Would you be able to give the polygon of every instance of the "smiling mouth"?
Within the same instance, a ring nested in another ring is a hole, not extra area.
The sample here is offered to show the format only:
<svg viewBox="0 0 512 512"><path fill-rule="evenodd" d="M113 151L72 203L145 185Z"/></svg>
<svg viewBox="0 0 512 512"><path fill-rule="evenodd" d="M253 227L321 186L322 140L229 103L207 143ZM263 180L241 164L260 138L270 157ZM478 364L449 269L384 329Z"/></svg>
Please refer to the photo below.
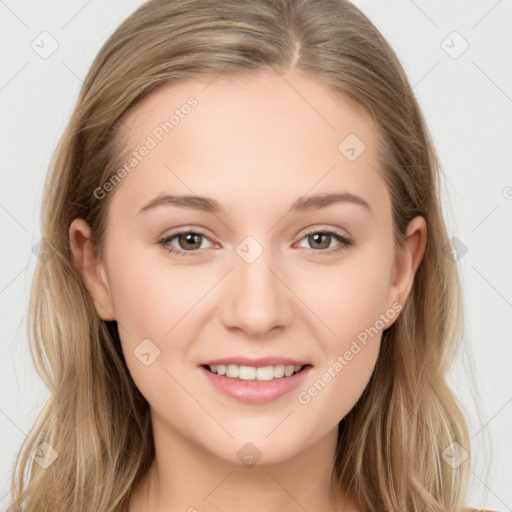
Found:
<svg viewBox="0 0 512 512"><path fill-rule="evenodd" d="M225 377L231 379L246 381L267 382L280 379L285 379L302 371L312 365L273 365L258 367L239 365L234 364L220 365L203 365L204 368L213 374Z"/></svg>

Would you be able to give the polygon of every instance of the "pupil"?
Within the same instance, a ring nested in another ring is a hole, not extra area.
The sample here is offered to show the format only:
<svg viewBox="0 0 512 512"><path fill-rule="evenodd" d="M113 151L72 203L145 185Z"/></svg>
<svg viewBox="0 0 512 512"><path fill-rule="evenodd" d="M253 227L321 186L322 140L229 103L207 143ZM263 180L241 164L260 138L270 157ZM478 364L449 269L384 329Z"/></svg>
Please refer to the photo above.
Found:
<svg viewBox="0 0 512 512"><path fill-rule="evenodd" d="M182 245L181 243L184 238L185 242L185 246L187 244L197 245L200 246L200 242L198 243L193 241L200 237L201 236L196 234L190 233L188 233L184 235L181 235L180 245ZM194 249L198 247L192 247Z"/></svg>
<svg viewBox="0 0 512 512"><path fill-rule="evenodd" d="M325 234L321 233L315 233L317 234L310 235L310 239L314 240L312 245L319 243L322 246L319 248L327 248L329 245L329 241L330 235ZM322 245L317 239L322 237L326 237L324 238L327 239L327 244L323 243Z"/></svg>

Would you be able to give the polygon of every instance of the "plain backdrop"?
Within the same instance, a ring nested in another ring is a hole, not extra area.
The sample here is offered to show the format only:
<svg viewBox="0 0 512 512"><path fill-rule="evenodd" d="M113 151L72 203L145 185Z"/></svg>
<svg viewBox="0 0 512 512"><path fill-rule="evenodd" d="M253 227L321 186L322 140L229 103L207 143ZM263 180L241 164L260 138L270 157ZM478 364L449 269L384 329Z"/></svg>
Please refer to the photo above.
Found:
<svg viewBox="0 0 512 512"><path fill-rule="evenodd" d="M453 1L439 0L354 1L373 22L392 45L405 68L433 136L445 174L444 206L451 237L460 257L458 264L463 281L467 330L465 342L449 378L469 418L474 454L470 486L470 505L503 511L512 509L512 343L512 57L512 4L510 0ZM2 118L0 136L1 168L0 211L1 250L0 297L2 336L0 351L0 509L5 508L10 492L10 477L16 452L48 395L33 366L28 347L26 320L29 292L37 257L32 248L41 240L39 219L42 189L51 156L69 118L83 80L96 53L120 22L138 7L142 1L54 0L45 2L0 0L0 97ZM475 377L476 391L467 375L472 363Z"/></svg>

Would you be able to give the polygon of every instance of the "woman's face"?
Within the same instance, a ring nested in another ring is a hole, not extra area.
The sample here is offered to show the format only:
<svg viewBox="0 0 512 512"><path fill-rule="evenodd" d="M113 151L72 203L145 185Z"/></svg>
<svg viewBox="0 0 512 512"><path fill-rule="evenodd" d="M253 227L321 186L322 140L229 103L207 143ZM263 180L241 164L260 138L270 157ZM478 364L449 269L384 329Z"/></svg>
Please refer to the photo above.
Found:
<svg viewBox="0 0 512 512"><path fill-rule="evenodd" d="M417 264L418 230L408 240L415 240L395 258L390 197L384 180L379 176L374 122L346 100L333 96L324 86L300 76L263 74L247 80L186 81L165 87L146 98L124 119L130 141L120 182L107 184L95 193L103 202L112 193L103 261L97 261L99 272L87 278L100 317L117 321L126 362L134 381L151 406L156 439L174 438L210 454L234 463L275 462L289 458L328 438L332 448L338 422L352 409L370 379L378 355L381 332L395 321L412 283ZM229 376L210 373L214 364ZM303 369L292 376L285 376L298 367Z"/></svg>

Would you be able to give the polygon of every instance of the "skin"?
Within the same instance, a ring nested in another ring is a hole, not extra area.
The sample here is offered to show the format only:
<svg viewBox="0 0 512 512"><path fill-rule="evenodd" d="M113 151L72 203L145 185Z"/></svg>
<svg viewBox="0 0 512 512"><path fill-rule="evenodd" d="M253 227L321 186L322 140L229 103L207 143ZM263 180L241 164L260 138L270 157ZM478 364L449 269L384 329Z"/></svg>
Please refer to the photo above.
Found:
<svg viewBox="0 0 512 512"><path fill-rule="evenodd" d="M100 318L117 321L124 353L132 378L150 404L157 457L146 480L132 494L129 511L220 511L235 506L243 511L290 511L361 510L344 495L330 496L329 481L339 421L351 410L367 385L378 356L381 331L396 321L397 315L307 404L298 403L297 392L308 389L351 345L354 339L396 304L404 305L426 245L426 224L420 216L410 222L403 245L394 252L390 195L377 167L375 122L348 100L332 94L325 86L291 72L285 78L266 72L248 79L189 80L160 89L143 100L125 119L130 139L129 152L139 147L156 126L193 95L199 103L114 189L103 260L91 242L90 228L83 219L75 219L70 227L70 244ZM303 386L268 404L248 405L221 394L207 382L198 367L206 360L236 355L254 357L277 355L308 361L313 366ZM162 192L213 197L228 208L225 213L217 214L173 206L163 206L139 215L142 205ZM337 192L349 192L364 199L371 209L347 202L305 212L288 213L291 203L301 196ZM196 254L179 258L155 241L182 228L206 233L198 242L174 239L170 246ZM351 132L367 146L357 160L349 161L337 148ZM160 350L160 356L147 367L133 353L142 340L149 338ZM235 251L248 235L257 240L264 252L250 264ZM304 233L309 227L320 233L330 229L357 242L344 248L335 238L316 241ZM261 452L261 459L251 468L245 466L236 454L249 441Z"/></svg>

